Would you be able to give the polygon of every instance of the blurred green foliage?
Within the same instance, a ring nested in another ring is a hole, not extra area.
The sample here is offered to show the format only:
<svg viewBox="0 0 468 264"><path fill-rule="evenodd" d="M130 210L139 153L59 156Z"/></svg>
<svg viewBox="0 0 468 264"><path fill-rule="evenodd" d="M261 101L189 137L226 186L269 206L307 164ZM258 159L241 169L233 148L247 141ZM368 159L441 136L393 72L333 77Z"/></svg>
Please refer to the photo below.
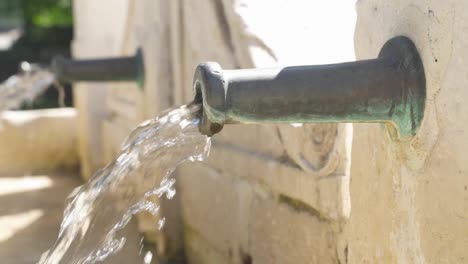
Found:
<svg viewBox="0 0 468 264"><path fill-rule="evenodd" d="M23 13L23 18L26 25L40 27L67 26L71 26L73 22L72 13L72 4L71 0L20 0ZM19 1L17 0L8 0L11 1Z"/></svg>
<svg viewBox="0 0 468 264"><path fill-rule="evenodd" d="M4 17L8 17L13 20L20 19L25 28L36 27L44 27L71 26L73 22L72 15L72 0L0 0L0 16Z"/></svg>
<svg viewBox="0 0 468 264"><path fill-rule="evenodd" d="M69 56L70 43L73 37L73 23L72 0L0 0L0 32L7 32L12 29L22 29L21 37L7 50L0 50L0 82L12 75L17 73L19 64L23 61L39 63L46 65L50 62L51 58L56 55ZM57 90L51 87L46 93L42 95L33 102L23 105L22 109L57 107ZM70 88L66 87L66 105L70 107L72 98Z"/></svg>

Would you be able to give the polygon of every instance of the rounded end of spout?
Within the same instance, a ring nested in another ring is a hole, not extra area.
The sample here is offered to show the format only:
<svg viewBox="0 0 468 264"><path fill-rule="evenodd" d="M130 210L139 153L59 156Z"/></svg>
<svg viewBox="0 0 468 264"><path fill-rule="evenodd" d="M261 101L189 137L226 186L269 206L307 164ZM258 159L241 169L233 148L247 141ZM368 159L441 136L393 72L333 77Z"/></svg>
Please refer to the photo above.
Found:
<svg viewBox="0 0 468 264"><path fill-rule="evenodd" d="M207 136L211 136L221 131L225 122L225 88L226 82L222 73L223 72L219 64L215 62L207 62L199 65L195 72L193 84L194 94L194 102L201 103L202 106L201 121L199 125L199 131Z"/></svg>
<svg viewBox="0 0 468 264"><path fill-rule="evenodd" d="M143 52L142 48L138 48L136 53L135 56L134 55L137 65L136 81L138 85L138 86L142 91L144 90L145 80L145 66Z"/></svg>
<svg viewBox="0 0 468 264"><path fill-rule="evenodd" d="M394 124L395 130L388 126L391 135L395 140L404 141L410 140L414 136L421 125L424 115L426 99L426 84L424 67L415 44L408 38L403 36L399 36L391 39L385 43L379 55L380 58L391 58L398 69L404 73L403 88L401 96L393 108L392 120Z"/></svg>

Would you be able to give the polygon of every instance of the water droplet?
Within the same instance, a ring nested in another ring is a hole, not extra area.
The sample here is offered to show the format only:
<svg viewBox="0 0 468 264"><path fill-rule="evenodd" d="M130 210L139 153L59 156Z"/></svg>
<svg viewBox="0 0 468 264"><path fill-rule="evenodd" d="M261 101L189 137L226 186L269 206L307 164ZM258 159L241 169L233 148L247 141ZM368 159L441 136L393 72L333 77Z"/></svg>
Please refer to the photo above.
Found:
<svg viewBox="0 0 468 264"><path fill-rule="evenodd" d="M149 251L147 251L144 257L144 264L150 264L152 259L153 254Z"/></svg>
<svg viewBox="0 0 468 264"><path fill-rule="evenodd" d="M158 220L158 230L161 230L163 227L165 223L165 219L166 220L164 216L162 219Z"/></svg>
<svg viewBox="0 0 468 264"><path fill-rule="evenodd" d="M295 128L299 128L303 126L303 123L291 123L290 125Z"/></svg>

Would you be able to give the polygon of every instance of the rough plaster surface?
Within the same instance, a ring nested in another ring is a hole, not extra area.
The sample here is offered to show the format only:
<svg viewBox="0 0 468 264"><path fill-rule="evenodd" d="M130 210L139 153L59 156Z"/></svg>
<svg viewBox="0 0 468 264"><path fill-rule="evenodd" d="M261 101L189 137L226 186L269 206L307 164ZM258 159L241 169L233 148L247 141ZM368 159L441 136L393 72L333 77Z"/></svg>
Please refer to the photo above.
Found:
<svg viewBox="0 0 468 264"><path fill-rule="evenodd" d="M464 13L468 6L467 1L413 1L403 0L390 2L362 0L357 3L358 20L355 37L357 59L374 57L386 39L398 35L406 35L414 41L421 55L426 72L427 88L427 105L423 124L417 136L411 142L399 143L390 141L384 129L374 125L355 125L352 159L352 180L351 187L352 213L343 236L342 244L347 246L349 263L377 262L400 263L465 263L468 259L468 209L468 180L466 123L468 116L463 107L468 94L466 87L468 62L468 54L465 49L468 36L466 29L468 22Z"/></svg>

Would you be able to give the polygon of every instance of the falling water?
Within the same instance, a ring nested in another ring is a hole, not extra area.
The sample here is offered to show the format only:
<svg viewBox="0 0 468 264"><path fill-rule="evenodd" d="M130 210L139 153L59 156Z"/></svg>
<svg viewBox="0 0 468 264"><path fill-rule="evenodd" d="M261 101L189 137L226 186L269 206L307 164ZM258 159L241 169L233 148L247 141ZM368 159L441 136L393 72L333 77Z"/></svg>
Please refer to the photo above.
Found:
<svg viewBox="0 0 468 264"><path fill-rule="evenodd" d="M9 77L7 80L0 84L0 111L18 108L24 101L31 101L46 90L49 86L55 82L55 76L49 71L25 62L24 61L21 65L22 73Z"/></svg>
<svg viewBox="0 0 468 264"><path fill-rule="evenodd" d="M135 214L145 211L158 216L159 205L151 198L164 196L170 199L175 195L174 185L175 181L170 175L178 165L185 161L201 161L208 155L210 147L210 139L198 132L198 126L199 121L197 114L200 109L200 105L188 105L171 110L154 119L144 122L132 132L123 145L120 153L115 160L94 175L89 182L75 190L70 197L65 211L63 220L57 241L49 251L44 253L39 263L43 264L70 263L85 264L94 263L104 260L118 251L123 247L126 241L121 232ZM155 228L160 228L164 223L162 216Z"/></svg>

